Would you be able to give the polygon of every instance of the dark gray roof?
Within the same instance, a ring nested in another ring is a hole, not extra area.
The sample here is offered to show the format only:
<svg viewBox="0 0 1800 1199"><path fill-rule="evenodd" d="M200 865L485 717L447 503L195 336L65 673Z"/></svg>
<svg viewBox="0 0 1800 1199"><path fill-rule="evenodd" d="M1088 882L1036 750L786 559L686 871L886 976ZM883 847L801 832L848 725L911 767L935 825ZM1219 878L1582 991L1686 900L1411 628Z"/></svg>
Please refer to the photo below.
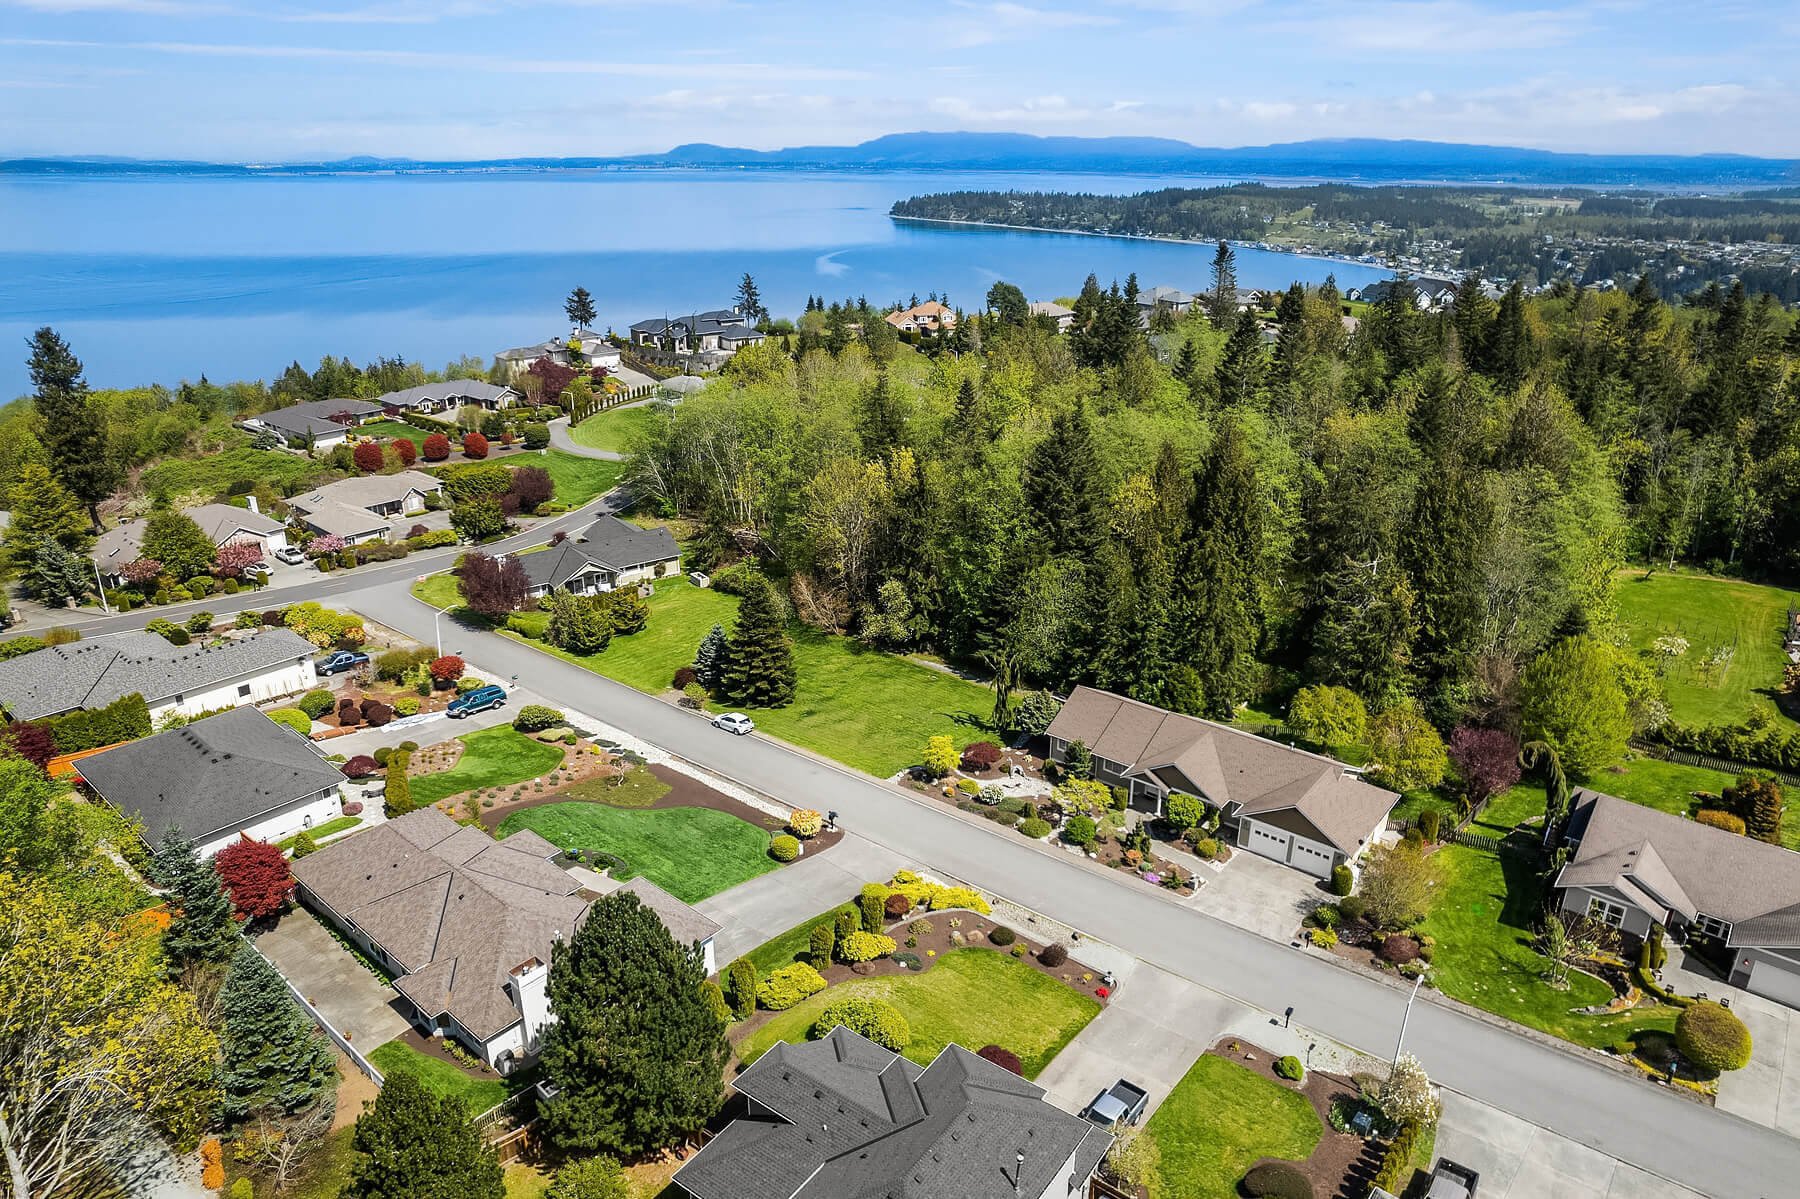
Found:
<svg viewBox="0 0 1800 1199"><path fill-rule="evenodd" d="M1112 1139L1104 1131L1045 1102L1041 1088L953 1044L924 1069L840 1026L820 1041L800 1045L778 1044L736 1079L737 1089L772 1114L737 1120L676 1173L675 1180L697 1199L1004 1199L1072 1191L1089 1176Z"/></svg>
<svg viewBox="0 0 1800 1199"><path fill-rule="evenodd" d="M242 707L79 760L76 768L91 787L114 807L140 821L146 837L153 841L171 824L195 842L205 842L241 829L273 814L309 801L343 781L341 770L325 760L310 741L251 707Z"/></svg>
<svg viewBox="0 0 1800 1199"><path fill-rule="evenodd" d="M1558 887L1612 888L1665 924L1671 912L1690 920L1700 913L1731 923L1731 945L1800 948L1800 853L1594 791L1577 790L1568 835L1579 844L1555 882Z"/></svg>
<svg viewBox="0 0 1800 1199"><path fill-rule="evenodd" d="M327 399L316 401L306 401L258 414L248 418L296 436L337 432L345 429L345 421L333 418L343 416L358 420L382 413L382 407L378 404L352 399Z"/></svg>
<svg viewBox="0 0 1800 1199"><path fill-rule="evenodd" d="M580 534L541 551L519 555L518 559L532 587L561 587L594 565L613 573L680 559L679 547L668 527L644 529L609 515L600 518Z"/></svg>
<svg viewBox="0 0 1800 1199"><path fill-rule="evenodd" d="M479 403L493 403L503 401L505 397L518 395L511 388L479 380L459 379L445 382L424 384L384 394L377 403L388 407L413 408L427 401L447 401Z"/></svg>
<svg viewBox="0 0 1800 1199"><path fill-rule="evenodd" d="M1352 856L1400 797L1349 774L1345 764L1219 724L1176 713L1098 689L1078 686L1048 728L1048 736L1068 742L1080 740L1097 756L1124 766L1123 773L1155 778L1175 790L1195 790L1215 805L1237 804L1242 813L1255 816L1296 810L1339 850Z"/></svg>
<svg viewBox="0 0 1800 1199"><path fill-rule="evenodd" d="M97 708L136 692L153 704L177 695L200 691L237 677L279 667L312 656L314 647L289 629L273 629L211 648L198 645L175 646L156 634L137 632L43 649L0 663L0 703L14 719L29 720L84 708Z"/></svg>

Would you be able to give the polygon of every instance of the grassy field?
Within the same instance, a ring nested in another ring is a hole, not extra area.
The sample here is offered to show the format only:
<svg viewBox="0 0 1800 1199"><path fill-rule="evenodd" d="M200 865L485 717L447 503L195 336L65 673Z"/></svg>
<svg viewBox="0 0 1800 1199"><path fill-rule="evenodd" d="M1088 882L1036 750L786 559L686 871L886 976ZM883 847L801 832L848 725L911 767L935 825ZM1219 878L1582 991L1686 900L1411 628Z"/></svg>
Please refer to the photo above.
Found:
<svg viewBox="0 0 1800 1199"><path fill-rule="evenodd" d="M456 578L453 574L447 572L431 575L413 585L412 594L423 602L441 610L458 608L462 606L463 600Z"/></svg>
<svg viewBox="0 0 1800 1199"><path fill-rule="evenodd" d="M1239 1194L1237 1183L1251 1166L1264 1157L1305 1161L1319 1141L1325 1127L1304 1095L1257 1075L1240 1064L1209 1054L1199 1058L1152 1116L1145 1130L1157 1146L1160 1159L1149 1189L1152 1199L1231 1199Z"/></svg>
<svg viewBox="0 0 1800 1199"><path fill-rule="evenodd" d="M531 1083L530 1072L515 1072L511 1079L472 1076L451 1063L419 1052L403 1041L393 1040L376 1047L368 1056L384 1075L410 1074L417 1078L426 1089L439 1096L455 1096L461 1098L472 1114L482 1113L502 1102L511 1094Z"/></svg>
<svg viewBox="0 0 1800 1199"><path fill-rule="evenodd" d="M1574 1015L1572 1009L1608 1002L1613 992L1604 982L1576 972L1565 991L1544 982L1544 959L1531 947L1543 900L1536 855L1510 849L1498 854L1452 844L1432 855L1444 872L1442 888L1429 916L1420 926L1437 940L1431 967L1431 979L1444 994L1532 1028L1592 1048L1606 1047L1638 1029L1673 1030L1675 1009L1657 1006L1606 1017Z"/></svg>
<svg viewBox="0 0 1800 1199"><path fill-rule="evenodd" d="M851 980L832 987L775 1016L739 1045L740 1058L748 1065L778 1041L804 1042L819 1013L834 1000L859 996L884 999L900 1010L907 1020L913 1035L903 1054L916 1063L927 1064L951 1041L973 1050L991 1043L1001 1045L1019 1055L1027 1078L1034 1078L1099 1011L1099 1003L999 951L972 948L949 951L925 972Z"/></svg>
<svg viewBox="0 0 1800 1199"><path fill-rule="evenodd" d="M1755 704L1769 702L1780 685L1783 663L1781 637L1787 608L1800 605L1800 593L1732 580L1663 572L1647 575L1635 570L1620 573L1616 588L1618 617L1634 648L1646 652L1660 635L1677 635L1689 641L1687 653L1669 663L1663 678L1673 719L1686 724L1734 724L1743 720ZM1708 661L1725 655L1729 657L1713 666ZM1796 727L1783 716L1784 726Z"/></svg>
<svg viewBox="0 0 1800 1199"><path fill-rule="evenodd" d="M555 500L571 508L580 507L617 486L624 473L624 463L585 458L553 449L540 456L522 455L508 460L511 465L539 465L549 472L555 487Z"/></svg>
<svg viewBox="0 0 1800 1199"><path fill-rule="evenodd" d="M498 726L460 737L467 748L451 770L409 778L412 797L422 807L459 792L528 781L549 772L563 760L563 748L538 742L515 731L509 726Z"/></svg>
<svg viewBox="0 0 1800 1199"><path fill-rule="evenodd" d="M422 443L431 434L427 431L399 421L385 419L357 427L356 433L361 437L388 440L407 440L413 442L414 446L422 452ZM449 433L445 433L454 442L458 440Z"/></svg>
<svg viewBox="0 0 1800 1199"><path fill-rule="evenodd" d="M656 415L651 405L642 405L601 411L572 427L570 437L576 443L590 448L619 453L629 453L633 448L633 438L639 431L648 427Z"/></svg>
<svg viewBox="0 0 1800 1199"><path fill-rule="evenodd" d="M241 447L197 459L170 459L146 470L142 477L143 487L151 494L165 493L171 498L198 494L209 498L222 494L234 484L242 482L267 482L285 492L328 473L317 462L298 454Z"/></svg>
<svg viewBox="0 0 1800 1199"><path fill-rule="evenodd" d="M501 837L529 828L559 847L599 850L625 860L630 869L686 903L695 903L779 867L768 853L768 833L729 814L705 808L623 809L595 803L566 802L527 807L508 816L500 826Z"/></svg>

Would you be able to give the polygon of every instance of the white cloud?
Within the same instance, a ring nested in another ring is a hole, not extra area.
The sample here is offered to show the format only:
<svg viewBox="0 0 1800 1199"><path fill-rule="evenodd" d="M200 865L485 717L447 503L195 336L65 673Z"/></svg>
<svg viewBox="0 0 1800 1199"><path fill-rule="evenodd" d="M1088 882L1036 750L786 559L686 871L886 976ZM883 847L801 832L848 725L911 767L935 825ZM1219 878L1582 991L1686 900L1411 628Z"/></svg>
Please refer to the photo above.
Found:
<svg viewBox="0 0 1800 1199"><path fill-rule="evenodd" d="M1381 0L1366 4L1334 0L1301 16L1284 17L1265 22L1265 31L1342 51L1418 54L1428 62L1434 57L1542 48L1570 43L1588 26L1588 18L1576 7L1529 10L1495 10L1469 0Z"/></svg>
<svg viewBox="0 0 1800 1199"><path fill-rule="evenodd" d="M929 28L939 33L947 47L961 49L1040 36L1059 30L1116 25L1116 18L1056 8L1035 8L1009 0L952 0L952 8L965 15L955 15L933 22Z"/></svg>

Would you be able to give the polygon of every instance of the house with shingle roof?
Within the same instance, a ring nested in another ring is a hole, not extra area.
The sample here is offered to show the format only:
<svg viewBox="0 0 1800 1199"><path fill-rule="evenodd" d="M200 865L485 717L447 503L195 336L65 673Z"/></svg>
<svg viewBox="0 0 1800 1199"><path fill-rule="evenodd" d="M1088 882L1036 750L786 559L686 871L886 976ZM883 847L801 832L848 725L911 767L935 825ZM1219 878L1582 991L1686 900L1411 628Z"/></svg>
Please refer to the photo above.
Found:
<svg viewBox="0 0 1800 1199"><path fill-rule="evenodd" d="M544 1030L554 1019L546 991L554 944L571 938L584 920L593 897L554 862L559 848L527 829L498 842L477 826L460 826L435 808L423 808L337 841L293 863L299 899L332 922L365 953L396 975L394 986L410 1006L415 1023L428 1034L453 1037L504 1075L536 1057ZM659 917L679 942L702 946L709 972L713 969L711 941L719 926L641 877L626 886Z"/></svg>
<svg viewBox="0 0 1800 1199"><path fill-rule="evenodd" d="M348 545L385 538L393 531L393 518L425 512L429 497L441 494L441 482L433 476L415 470L404 470L391 474L369 474L342 479L289 499L288 504L300 522L318 534L341 536Z"/></svg>
<svg viewBox="0 0 1800 1199"><path fill-rule="evenodd" d="M287 546L286 528L283 523L260 513L252 496L249 507L241 508L230 504L211 503L181 510L181 514L192 519L217 547L242 542L257 544L267 557ZM148 520L138 517L105 531L97 538L90 557L108 586L116 586L123 581L121 572L126 564L143 557L142 542Z"/></svg>
<svg viewBox="0 0 1800 1199"><path fill-rule="evenodd" d="M139 822L147 841L154 843L168 827L176 827L207 858L241 837L275 842L340 816L343 775L311 741L252 707L241 707L80 759L74 767L93 792L123 814Z"/></svg>
<svg viewBox="0 0 1800 1199"><path fill-rule="evenodd" d="M957 322L956 311L936 300L928 300L908 308L889 313L884 319L900 333L941 333L955 329Z"/></svg>
<svg viewBox="0 0 1800 1199"><path fill-rule="evenodd" d="M607 514L578 534L541 551L519 555L517 559L527 575L529 597L538 599L554 590L588 596L651 580L679 571L680 549L668 527L645 529Z"/></svg>
<svg viewBox="0 0 1800 1199"><path fill-rule="evenodd" d="M246 429L274 434L291 447L323 451L345 443L352 428L380 417L385 412L380 404L354 399L326 399L297 403L245 418L242 423Z"/></svg>
<svg viewBox="0 0 1800 1199"><path fill-rule="evenodd" d="M1069 745L1079 740L1093 754L1096 780L1127 789L1131 806L1160 817L1170 794L1178 792L1201 799L1221 813L1221 829L1233 845L1324 878L1339 864L1351 864L1380 834L1399 795L1366 783L1357 771L1343 763L1226 726L1083 686L1069 697L1047 731L1052 759L1065 763Z"/></svg>
<svg viewBox="0 0 1800 1199"><path fill-rule="evenodd" d="M746 1114L728 1125L675 1173L673 1183L691 1199L1052 1199L1083 1199L1113 1137L1099 1126L1054 1108L1036 1085L952 1043L924 1068L839 1025L821 1040L800 1044L778 1043L735 1079L733 1086L746 1102Z"/></svg>
<svg viewBox="0 0 1800 1199"><path fill-rule="evenodd" d="M143 695L153 721L171 712L186 716L264 701L310 689L318 682L313 663L315 647L289 629L277 628L216 644L176 646L152 632L132 632L48 647L0 663L0 706L10 720L33 720L83 709L99 708L134 693Z"/></svg>
<svg viewBox="0 0 1800 1199"><path fill-rule="evenodd" d="M1598 792L1580 788L1575 794L1565 838L1573 853L1554 883L1563 912L1597 920L1639 939L1656 923L1678 940L1705 938L1730 957L1729 984L1800 1008L1800 853Z"/></svg>
<svg viewBox="0 0 1800 1199"><path fill-rule="evenodd" d="M522 398L519 392L509 386L496 385L482 380L456 379L443 382L422 384L384 394L375 401L389 417L409 412L424 414L453 412L465 406L476 406L491 411L510 406Z"/></svg>
<svg viewBox="0 0 1800 1199"><path fill-rule="evenodd" d="M608 371L617 371L621 363L621 350L604 336L585 330L575 330L565 339L554 338L543 343L504 350L495 355L496 362L506 368L509 379L516 380L529 371L534 362L547 358L555 365L577 369L599 368Z"/></svg>

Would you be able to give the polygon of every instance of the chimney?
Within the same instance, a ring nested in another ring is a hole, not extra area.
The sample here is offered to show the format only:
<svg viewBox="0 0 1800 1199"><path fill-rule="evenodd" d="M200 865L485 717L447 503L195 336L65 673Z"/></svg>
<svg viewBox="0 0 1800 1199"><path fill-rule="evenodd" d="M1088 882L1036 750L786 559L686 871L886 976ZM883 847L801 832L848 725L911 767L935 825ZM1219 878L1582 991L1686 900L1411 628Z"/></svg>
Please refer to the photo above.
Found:
<svg viewBox="0 0 1800 1199"><path fill-rule="evenodd" d="M548 965L534 956L510 970L515 1003L523 1022L523 1032L527 1053L535 1053L542 1030L552 1021L547 994Z"/></svg>
<svg viewBox="0 0 1800 1199"><path fill-rule="evenodd" d="M248 510L254 513L260 514L260 508L257 498L252 494L246 496Z"/></svg>

